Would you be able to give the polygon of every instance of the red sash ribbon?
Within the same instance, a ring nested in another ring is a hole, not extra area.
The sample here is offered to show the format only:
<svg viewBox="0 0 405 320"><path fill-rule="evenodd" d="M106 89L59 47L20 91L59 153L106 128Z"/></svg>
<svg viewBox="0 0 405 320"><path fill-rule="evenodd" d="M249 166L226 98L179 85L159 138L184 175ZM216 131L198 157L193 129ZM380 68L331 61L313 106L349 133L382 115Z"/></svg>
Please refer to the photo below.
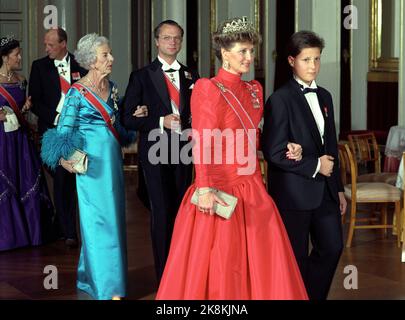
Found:
<svg viewBox="0 0 405 320"><path fill-rule="evenodd" d="M167 87L169 94L170 99L176 106L179 111L180 109L180 94L178 88L173 84L165 73L164 72L164 76Z"/></svg>
<svg viewBox="0 0 405 320"><path fill-rule="evenodd" d="M255 144L251 140L252 137L249 134L248 130L257 130L250 116L245 109L239 100L232 91L227 88L221 83L215 80L211 79L211 80L218 88L221 94L224 98L235 114L238 118L247 136L248 140L254 148Z"/></svg>
<svg viewBox="0 0 405 320"><path fill-rule="evenodd" d="M71 86L69 82L62 76L59 76L61 91L66 95Z"/></svg>
<svg viewBox="0 0 405 320"><path fill-rule="evenodd" d="M76 83L72 85L72 87L78 90L92 106L94 106L99 112L106 123L107 126L116 139L120 144L120 140L119 135L115 128L113 127L112 120L102 104L101 103L92 92L91 92L84 86L79 83L76 82Z"/></svg>
<svg viewBox="0 0 405 320"><path fill-rule="evenodd" d="M29 128L29 126L17 104L15 100L4 87L0 85L0 94L5 98L9 105L13 110L18 119L20 124L25 127L28 128Z"/></svg>

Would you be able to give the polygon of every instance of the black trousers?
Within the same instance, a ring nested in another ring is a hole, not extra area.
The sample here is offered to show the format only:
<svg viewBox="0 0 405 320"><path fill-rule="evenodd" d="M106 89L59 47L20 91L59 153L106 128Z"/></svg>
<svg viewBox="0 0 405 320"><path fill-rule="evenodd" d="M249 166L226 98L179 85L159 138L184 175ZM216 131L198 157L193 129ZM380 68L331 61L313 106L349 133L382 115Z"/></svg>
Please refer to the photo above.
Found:
<svg viewBox="0 0 405 320"><path fill-rule="evenodd" d="M149 164L142 165L151 209L151 234L156 274L159 283L162 276L170 248L170 244L176 216L180 205L184 195L191 183L192 177L192 165L179 164L161 164L153 166Z"/></svg>
<svg viewBox="0 0 405 320"><path fill-rule="evenodd" d="M56 217L59 230L59 234L65 238L77 239L76 222L77 197L76 190L76 181L75 174L70 173L62 167L58 166L55 171L47 169L53 177L53 183L54 203L56 211Z"/></svg>
<svg viewBox="0 0 405 320"><path fill-rule="evenodd" d="M309 211L301 211L279 210L283 220L298 264L307 290L308 295L311 300L326 300L343 248L343 240L341 218L339 206L331 196L328 188L325 187L323 200L319 208ZM309 238L311 239L312 249L309 254Z"/></svg>

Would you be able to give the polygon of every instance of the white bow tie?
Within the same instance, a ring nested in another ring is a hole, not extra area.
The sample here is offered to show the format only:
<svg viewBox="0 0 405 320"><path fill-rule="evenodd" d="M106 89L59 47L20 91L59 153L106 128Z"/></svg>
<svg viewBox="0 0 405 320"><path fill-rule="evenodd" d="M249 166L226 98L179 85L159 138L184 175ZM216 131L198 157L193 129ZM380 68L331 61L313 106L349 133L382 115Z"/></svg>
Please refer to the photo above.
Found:
<svg viewBox="0 0 405 320"><path fill-rule="evenodd" d="M64 67L66 68L67 67L67 63L66 60L56 60L55 58L54 63L56 67Z"/></svg>
<svg viewBox="0 0 405 320"><path fill-rule="evenodd" d="M165 64L163 65L162 66L163 71L168 72L170 72L179 71L181 67L179 63L176 61L178 60L174 61L172 65Z"/></svg>

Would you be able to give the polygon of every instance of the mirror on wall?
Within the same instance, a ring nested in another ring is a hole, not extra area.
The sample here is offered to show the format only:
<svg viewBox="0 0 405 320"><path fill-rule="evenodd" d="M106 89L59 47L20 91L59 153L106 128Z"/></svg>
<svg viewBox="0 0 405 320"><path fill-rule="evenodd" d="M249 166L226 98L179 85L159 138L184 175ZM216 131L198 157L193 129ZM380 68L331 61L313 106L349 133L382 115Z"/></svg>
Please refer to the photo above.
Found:
<svg viewBox="0 0 405 320"><path fill-rule="evenodd" d="M398 72L398 61L400 49L400 0L370 0L370 71L379 71Z"/></svg>

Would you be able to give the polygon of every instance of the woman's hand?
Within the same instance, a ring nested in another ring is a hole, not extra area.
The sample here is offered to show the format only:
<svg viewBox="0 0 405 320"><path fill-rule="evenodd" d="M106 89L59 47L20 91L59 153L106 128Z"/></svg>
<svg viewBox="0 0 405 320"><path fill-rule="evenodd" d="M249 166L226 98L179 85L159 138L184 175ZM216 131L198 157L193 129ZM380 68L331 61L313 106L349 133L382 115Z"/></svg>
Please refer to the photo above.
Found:
<svg viewBox="0 0 405 320"><path fill-rule="evenodd" d="M137 106L137 108L135 112L133 114L134 117L144 117L148 116L148 107L145 105L141 106Z"/></svg>
<svg viewBox="0 0 405 320"><path fill-rule="evenodd" d="M6 120L6 111L4 109L0 108L0 121L5 122L6 122L7 118Z"/></svg>
<svg viewBox="0 0 405 320"><path fill-rule="evenodd" d="M24 113L30 110L32 106L31 97L30 95L26 100L23 106L22 111Z"/></svg>
<svg viewBox="0 0 405 320"><path fill-rule="evenodd" d="M300 161L302 158L302 150L303 152L301 145L294 143L289 142L287 145L288 152L287 150L286 155L287 159L298 161Z"/></svg>
<svg viewBox="0 0 405 320"><path fill-rule="evenodd" d="M73 166L75 163L75 161L71 160L66 160L62 158L61 158L59 162L59 163L63 168L71 173L75 173L76 175L77 171L73 168Z"/></svg>
<svg viewBox="0 0 405 320"><path fill-rule="evenodd" d="M216 202L224 206L228 206L228 204L226 203L221 199L212 191L210 191L206 188L203 188L198 190L199 195L198 200L198 209L203 212L205 213L209 213L210 215L214 215L214 210L213 210L215 202Z"/></svg>

